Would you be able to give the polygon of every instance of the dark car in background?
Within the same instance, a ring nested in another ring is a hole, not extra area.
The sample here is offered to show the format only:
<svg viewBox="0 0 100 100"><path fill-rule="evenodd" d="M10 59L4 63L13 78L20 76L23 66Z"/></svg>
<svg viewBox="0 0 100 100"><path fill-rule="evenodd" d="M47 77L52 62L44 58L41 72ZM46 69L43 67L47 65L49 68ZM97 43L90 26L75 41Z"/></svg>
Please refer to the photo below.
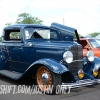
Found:
<svg viewBox="0 0 100 100"><path fill-rule="evenodd" d="M79 41L80 42L77 31L76 29L69 27L56 23L52 23L50 27L41 25L25 24L21 24L8 26L3 29L2 37L2 41L0 44L0 74L13 79L16 80L20 79L22 77L35 77L38 85L42 92L43 91L47 92L50 90L49 86L50 88L53 84L53 93L55 92L57 84L67 88L68 87L72 88L84 86L91 85L95 83L99 83L100 81L100 70L99 72L100 66L100 60L98 57L94 57L94 55L92 51L88 51L86 57L83 58L83 50L82 45L78 43ZM78 42L74 42L73 38L76 34L76 37Z"/></svg>

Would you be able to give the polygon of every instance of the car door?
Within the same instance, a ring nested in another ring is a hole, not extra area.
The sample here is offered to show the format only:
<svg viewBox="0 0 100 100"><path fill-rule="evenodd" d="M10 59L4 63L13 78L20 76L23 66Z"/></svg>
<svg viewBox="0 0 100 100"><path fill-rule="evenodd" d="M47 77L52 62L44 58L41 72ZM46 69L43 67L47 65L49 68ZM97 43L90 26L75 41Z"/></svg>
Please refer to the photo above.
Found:
<svg viewBox="0 0 100 100"><path fill-rule="evenodd" d="M5 41L3 42L3 46L2 51L4 54L6 58L6 63L4 63L6 67L6 68L21 72L25 71L29 65L29 63L26 59L29 55L30 51L29 53L25 53L25 49L23 49L24 47L24 42L22 40L21 30L19 29L9 29L5 30Z"/></svg>

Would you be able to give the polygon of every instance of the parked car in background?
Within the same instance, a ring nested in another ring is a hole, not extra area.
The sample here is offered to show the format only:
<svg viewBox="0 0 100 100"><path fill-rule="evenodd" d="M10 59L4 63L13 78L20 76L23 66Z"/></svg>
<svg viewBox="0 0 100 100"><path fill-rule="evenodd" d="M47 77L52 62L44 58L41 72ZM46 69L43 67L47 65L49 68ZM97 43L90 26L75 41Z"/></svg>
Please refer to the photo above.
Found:
<svg viewBox="0 0 100 100"><path fill-rule="evenodd" d="M86 57L86 55L87 51L92 50L93 51L95 56L100 57L100 39L92 38L80 38L80 44L82 45L83 49L83 56Z"/></svg>
<svg viewBox="0 0 100 100"><path fill-rule="evenodd" d="M93 52L88 50L91 50L92 46L88 47L87 44L85 48L87 52L87 56L83 58L83 49L81 44L79 44L80 40L79 39L78 33L76 29L69 27L56 23L52 23L50 27L41 25L25 24L21 24L8 26L3 29L2 37L2 41L0 44L0 74L13 79L16 80L20 79L22 77L34 77L36 80L39 87L41 91L45 92L49 91L51 86L53 86L53 90L52 93L55 93L57 84L67 88L69 87L72 88L91 85L95 83L99 83L100 81L100 60L98 57L94 57L94 56ZM90 40L89 44L95 44L94 40ZM73 38L76 34L77 42L74 41ZM85 44L84 41L83 44Z"/></svg>

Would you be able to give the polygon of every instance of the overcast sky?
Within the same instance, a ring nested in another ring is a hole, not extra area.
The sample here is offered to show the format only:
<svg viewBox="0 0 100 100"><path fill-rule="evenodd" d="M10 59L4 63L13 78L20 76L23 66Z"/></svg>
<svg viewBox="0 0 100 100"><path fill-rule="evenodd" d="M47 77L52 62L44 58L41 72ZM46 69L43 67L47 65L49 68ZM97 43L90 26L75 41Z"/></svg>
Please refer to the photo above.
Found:
<svg viewBox="0 0 100 100"><path fill-rule="evenodd" d="M50 25L52 22L56 22L62 24L63 24L63 20L64 18L65 25L68 26L75 28L76 28L81 35L85 35L89 33L96 32L100 32L100 0L0 0L0 33L2 32L2 28L4 27L6 23L10 22L14 23L16 21L18 14L26 12L27 13L31 14L33 16L38 17L44 21L43 25L44 24L50 26Z"/></svg>

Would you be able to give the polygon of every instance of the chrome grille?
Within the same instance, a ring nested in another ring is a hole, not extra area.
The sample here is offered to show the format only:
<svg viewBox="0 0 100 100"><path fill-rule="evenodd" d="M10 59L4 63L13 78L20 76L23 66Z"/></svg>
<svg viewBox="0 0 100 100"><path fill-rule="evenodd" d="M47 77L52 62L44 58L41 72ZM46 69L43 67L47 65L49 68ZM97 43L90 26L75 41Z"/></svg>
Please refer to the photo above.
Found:
<svg viewBox="0 0 100 100"><path fill-rule="evenodd" d="M83 57L83 51L82 46L78 45L80 46L74 46L69 49L73 54L73 62L72 63L68 65L69 70L74 74L78 72L78 70L82 69L83 65L82 61Z"/></svg>

